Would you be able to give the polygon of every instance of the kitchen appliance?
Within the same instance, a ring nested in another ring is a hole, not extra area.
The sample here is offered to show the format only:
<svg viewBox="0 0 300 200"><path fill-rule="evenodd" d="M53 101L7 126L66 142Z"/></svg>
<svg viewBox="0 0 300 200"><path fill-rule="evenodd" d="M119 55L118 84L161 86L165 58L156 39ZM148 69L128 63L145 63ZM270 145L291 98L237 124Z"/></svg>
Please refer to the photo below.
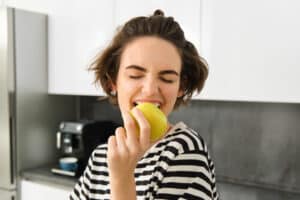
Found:
<svg viewBox="0 0 300 200"><path fill-rule="evenodd" d="M60 157L57 166L53 167L51 170L53 173L62 175L71 176L75 176L79 177L83 172L87 164L89 158L93 150L99 145L107 142L108 138L113 134L114 134L115 130L119 125L112 121L105 121L87 120L82 121L65 121L61 122L59 126L59 130L56 135L57 143L56 141L56 146L60 151ZM61 160L63 160L66 158L77 158L78 162L76 168L72 170L67 170L63 168L59 165Z"/></svg>
<svg viewBox="0 0 300 200"><path fill-rule="evenodd" d="M26 169L33 168L52 162L56 161L55 139L53 139L53 133L62 119L72 119L75 115L75 97L47 95L48 88L47 79L47 16L39 13L35 13L1 6L0 9L0 199L5 200L20 199L20 190L21 172Z"/></svg>

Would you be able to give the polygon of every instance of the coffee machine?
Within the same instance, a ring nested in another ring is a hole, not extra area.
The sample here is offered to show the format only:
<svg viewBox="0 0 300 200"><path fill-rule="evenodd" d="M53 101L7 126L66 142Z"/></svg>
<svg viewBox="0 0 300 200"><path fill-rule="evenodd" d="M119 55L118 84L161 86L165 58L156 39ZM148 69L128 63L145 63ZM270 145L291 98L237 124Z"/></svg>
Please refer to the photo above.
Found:
<svg viewBox="0 0 300 200"><path fill-rule="evenodd" d="M115 130L119 125L112 121L104 121L87 120L83 121L64 121L60 123L58 131L56 135L56 146L59 151L60 156L58 161L58 165L51 169L52 172L56 174L69 176L78 177L82 174L87 164L89 158L92 152L97 146L101 144L106 143L110 135L113 135ZM68 163L64 163L67 159Z"/></svg>

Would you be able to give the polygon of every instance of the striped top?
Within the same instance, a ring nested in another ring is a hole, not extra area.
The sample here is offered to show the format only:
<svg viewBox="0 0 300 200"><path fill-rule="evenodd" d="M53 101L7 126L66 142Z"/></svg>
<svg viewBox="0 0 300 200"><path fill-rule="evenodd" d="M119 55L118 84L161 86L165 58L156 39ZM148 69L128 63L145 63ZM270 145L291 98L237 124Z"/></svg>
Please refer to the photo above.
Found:
<svg viewBox="0 0 300 200"><path fill-rule="evenodd" d="M216 187L214 169L214 165L208 153L207 147L204 141L196 132L189 128L184 123L180 122L173 126L166 136L148 150L138 163L135 170L136 191L137 199L143 200L162 199L183 199L190 200L194 199L205 200L215 200L219 199ZM107 150L107 144L103 144L98 146L93 152L89 160L88 165L83 174L79 180L70 196L70 200L75 200L79 199L83 200L110 199L110 187L106 156Z"/></svg>

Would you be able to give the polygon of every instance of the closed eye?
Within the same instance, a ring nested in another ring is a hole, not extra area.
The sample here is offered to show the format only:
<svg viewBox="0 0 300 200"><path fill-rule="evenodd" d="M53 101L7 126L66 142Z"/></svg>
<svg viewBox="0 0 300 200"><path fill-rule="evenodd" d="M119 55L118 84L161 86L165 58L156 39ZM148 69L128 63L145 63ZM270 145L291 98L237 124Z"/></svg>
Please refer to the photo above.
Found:
<svg viewBox="0 0 300 200"><path fill-rule="evenodd" d="M141 75L129 75L129 78L134 79L138 79L144 77Z"/></svg>
<svg viewBox="0 0 300 200"><path fill-rule="evenodd" d="M176 80L167 79L162 77L160 78L163 82L170 83L174 83L175 81Z"/></svg>
<svg viewBox="0 0 300 200"><path fill-rule="evenodd" d="M179 76L178 72L177 72L173 70L164 70L159 73L160 75L160 80L164 81L166 83L173 83L177 81Z"/></svg>

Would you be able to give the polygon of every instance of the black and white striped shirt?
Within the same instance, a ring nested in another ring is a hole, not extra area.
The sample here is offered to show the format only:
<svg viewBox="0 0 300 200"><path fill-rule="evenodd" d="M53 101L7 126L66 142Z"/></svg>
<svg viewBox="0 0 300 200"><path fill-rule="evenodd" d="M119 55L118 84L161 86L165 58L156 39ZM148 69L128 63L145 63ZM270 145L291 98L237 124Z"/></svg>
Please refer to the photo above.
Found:
<svg viewBox="0 0 300 200"><path fill-rule="evenodd" d="M136 189L137 199L143 200L162 199L183 199L190 200L194 199L205 200L219 200L216 188L214 165L208 153L207 147L203 139L194 131L186 126L184 123L180 122L175 125L163 139L149 149L138 163L135 172ZM83 200L110 199L110 190L109 177L106 158L107 148L107 143L97 147L93 152L89 160L88 166L79 180L70 196L70 200L75 200L79 199Z"/></svg>

